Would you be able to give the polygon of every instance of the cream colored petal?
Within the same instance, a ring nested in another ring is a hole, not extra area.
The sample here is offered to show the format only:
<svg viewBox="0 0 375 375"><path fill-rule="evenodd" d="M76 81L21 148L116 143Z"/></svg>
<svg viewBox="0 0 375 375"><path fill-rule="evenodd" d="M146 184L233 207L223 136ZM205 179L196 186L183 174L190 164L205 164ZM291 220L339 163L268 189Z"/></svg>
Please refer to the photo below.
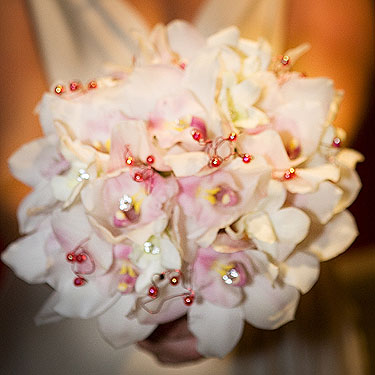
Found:
<svg viewBox="0 0 375 375"><path fill-rule="evenodd" d="M312 233L313 239L308 249L313 252L322 261L328 260L344 252L352 243L359 233L354 219L348 210L346 210L334 216L325 226L320 226L314 227Z"/></svg>
<svg viewBox="0 0 375 375"><path fill-rule="evenodd" d="M295 251L286 261L280 265L280 272L282 275L283 281L287 284L295 287L303 293L308 292L318 279L320 270L320 264L318 258L314 255L310 253L302 251Z"/></svg>
<svg viewBox="0 0 375 375"><path fill-rule="evenodd" d="M244 324L243 319L243 313L239 307L231 308L226 308L216 305L214 305L207 301L195 301L188 312L188 329L197 337L198 343L197 349L204 357L217 357L222 358L232 350L238 342L242 334Z"/></svg>
<svg viewBox="0 0 375 375"><path fill-rule="evenodd" d="M299 300L300 295L296 288L290 286L277 283L272 284L270 280L263 275L257 275L252 281L252 283L244 288L246 299L243 305L244 312L246 321L257 328L266 329L275 329L288 322L293 319Z"/></svg>
<svg viewBox="0 0 375 375"><path fill-rule="evenodd" d="M171 167L176 177L192 176L196 174L209 163L209 158L207 154L203 152L190 152L188 153L183 153L175 155L168 155L164 156L165 163Z"/></svg>

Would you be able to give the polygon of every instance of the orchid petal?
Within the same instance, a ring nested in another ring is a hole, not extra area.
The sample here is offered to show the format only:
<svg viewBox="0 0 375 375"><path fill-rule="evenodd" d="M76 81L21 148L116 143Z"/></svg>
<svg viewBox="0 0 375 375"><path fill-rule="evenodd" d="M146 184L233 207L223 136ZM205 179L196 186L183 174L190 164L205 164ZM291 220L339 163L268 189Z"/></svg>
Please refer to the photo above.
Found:
<svg viewBox="0 0 375 375"><path fill-rule="evenodd" d="M318 256L321 261L330 259L340 254L347 249L358 235L358 230L353 216L346 210L334 216L325 226L314 226L312 229L313 240L309 249Z"/></svg>
<svg viewBox="0 0 375 375"><path fill-rule="evenodd" d="M295 287L303 293L307 293L315 283L318 280L320 268L320 263L316 256L310 253L302 251L295 251L286 261L280 265L280 271L283 276L283 281L287 284Z"/></svg>
<svg viewBox="0 0 375 375"><path fill-rule="evenodd" d="M198 340L198 345L197 349L204 357L217 357L222 358L234 348L238 342L242 334L244 324L243 319L243 313L239 307L233 308L225 308L212 304L207 301L197 302L190 307L188 314L188 328Z"/></svg>
<svg viewBox="0 0 375 375"><path fill-rule="evenodd" d="M294 318L295 311L297 307L300 296L296 288L287 285L283 285L276 282L273 285L268 278L263 275L257 275L249 286L244 287L246 299L243 305L245 318L247 322L258 328L267 329L275 329L286 323Z"/></svg>
<svg viewBox="0 0 375 375"><path fill-rule="evenodd" d="M76 287L71 279L67 279L61 286L58 291L58 301L54 307L54 310L59 314L65 317L74 318L84 318L84 319L99 315L113 305L120 296L119 295L109 296L102 293L98 287L101 278L97 278L94 280L90 280L85 284L79 287Z"/></svg>
<svg viewBox="0 0 375 375"><path fill-rule="evenodd" d="M184 60L191 61L198 53L205 46L206 42L204 38L197 31L197 30L188 23L180 20L176 20L167 24L167 33L170 46L172 50L178 54Z"/></svg>
<svg viewBox="0 0 375 375"><path fill-rule="evenodd" d="M1 260L10 267L11 267L17 276L29 283L42 283L45 281L49 265L48 258L45 252L45 243L51 234L51 229L46 229L37 232L13 242L1 255Z"/></svg>
<svg viewBox="0 0 375 375"><path fill-rule="evenodd" d="M98 328L104 338L109 344L115 348L123 347L146 339L156 327L156 325L140 324L135 318L131 319L126 317L135 303L135 295L125 295L120 297L118 301L114 304L106 311L98 317Z"/></svg>

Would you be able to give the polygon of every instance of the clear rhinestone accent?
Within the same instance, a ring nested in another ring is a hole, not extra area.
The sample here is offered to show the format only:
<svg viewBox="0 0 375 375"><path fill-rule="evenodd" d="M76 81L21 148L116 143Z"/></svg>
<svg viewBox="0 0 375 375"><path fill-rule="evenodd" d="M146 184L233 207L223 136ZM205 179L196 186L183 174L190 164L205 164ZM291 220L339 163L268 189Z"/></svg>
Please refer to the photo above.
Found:
<svg viewBox="0 0 375 375"><path fill-rule="evenodd" d="M81 169L78 170L78 174L77 181L80 182L84 181L85 180L89 180L90 176L86 171L86 170L81 168Z"/></svg>
<svg viewBox="0 0 375 375"><path fill-rule="evenodd" d="M160 253L160 249L152 243L148 241L144 243L144 249L145 253L155 255Z"/></svg>
<svg viewBox="0 0 375 375"><path fill-rule="evenodd" d="M224 275L222 277L223 280L226 284L231 285L235 279L239 277L239 275L238 271L234 268L232 268Z"/></svg>
<svg viewBox="0 0 375 375"><path fill-rule="evenodd" d="M121 197L119 204L119 209L122 211L126 212L130 210L131 210L133 201L131 197L125 194L123 197Z"/></svg>

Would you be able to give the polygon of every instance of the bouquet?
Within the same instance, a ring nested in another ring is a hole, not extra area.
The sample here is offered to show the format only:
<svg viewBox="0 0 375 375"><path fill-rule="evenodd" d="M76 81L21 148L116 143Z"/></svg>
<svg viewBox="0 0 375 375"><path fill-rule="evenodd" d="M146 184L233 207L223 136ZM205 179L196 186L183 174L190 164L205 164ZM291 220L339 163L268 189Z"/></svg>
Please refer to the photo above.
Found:
<svg viewBox="0 0 375 375"><path fill-rule="evenodd" d="M24 236L9 246L1 259L28 283L47 283L54 291L36 317L37 324L54 322L64 318L98 318L98 327L104 338L116 348L145 339L158 325L186 315L189 329L197 338L198 350L202 355L222 357L234 348L241 336L245 322L262 329L274 329L293 319L301 295L309 290L318 279L320 262L336 256L348 248L357 235L355 221L346 208L353 202L361 185L354 165L363 158L357 151L343 148L344 132L332 126L342 95L328 78L310 78L292 70L294 62L309 48L305 44L274 58L267 42L242 39L236 27L227 28L205 39L189 23L175 21L166 26L156 25L149 39L139 38L139 51L130 67L111 67L103 77L84 85L78 81L56 84L43 98L38 109L44 136L23 146L10 158L10 167L15 177L34 189L18 207L19 230Z"/></svg>

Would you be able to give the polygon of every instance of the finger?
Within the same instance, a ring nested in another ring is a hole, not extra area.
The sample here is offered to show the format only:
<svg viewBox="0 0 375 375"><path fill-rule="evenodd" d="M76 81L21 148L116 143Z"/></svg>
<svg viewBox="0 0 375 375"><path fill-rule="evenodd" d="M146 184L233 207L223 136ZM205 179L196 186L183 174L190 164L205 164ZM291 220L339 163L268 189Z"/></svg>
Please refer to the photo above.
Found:
<svg viewBox="0 0 375 375"><path fill-rule="evenodd" d="M146 340L138 344L138 346L147 351L151 353L160 361L164 363L181 363L193 361L197 360L203 357L201 355L197 350L197 342L195 337L191 335L191 336L183 339L177 340L171 340L160 342L154 342Z"/></svg>

